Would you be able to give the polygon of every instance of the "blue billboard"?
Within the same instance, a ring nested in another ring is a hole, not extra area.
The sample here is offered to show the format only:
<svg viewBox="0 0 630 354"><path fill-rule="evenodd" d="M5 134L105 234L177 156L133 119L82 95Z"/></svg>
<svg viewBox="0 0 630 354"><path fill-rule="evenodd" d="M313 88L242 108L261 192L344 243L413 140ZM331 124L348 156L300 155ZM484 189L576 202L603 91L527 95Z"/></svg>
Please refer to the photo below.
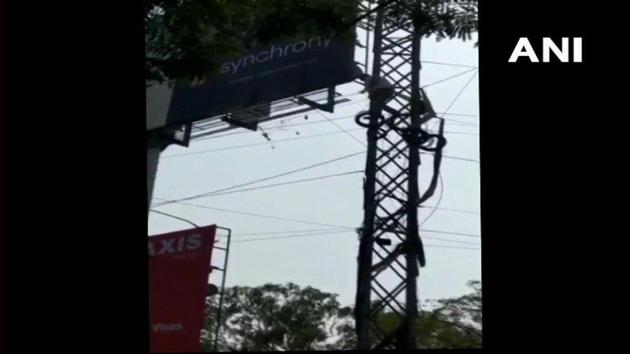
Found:
<svg viewBox="0 0 630 354"><path fill-rule="evenodd" d="M354 61L354 36L348 36L332 39L319 36L315 36L307 39L288 42L280 42L257 48L236 58L232 58L221 63L218 72L201 83L196 84L177 82L173 89L166 117L166 125L189 123L230 111L285 98L349 82L357 78L361 73Z"/></svg>

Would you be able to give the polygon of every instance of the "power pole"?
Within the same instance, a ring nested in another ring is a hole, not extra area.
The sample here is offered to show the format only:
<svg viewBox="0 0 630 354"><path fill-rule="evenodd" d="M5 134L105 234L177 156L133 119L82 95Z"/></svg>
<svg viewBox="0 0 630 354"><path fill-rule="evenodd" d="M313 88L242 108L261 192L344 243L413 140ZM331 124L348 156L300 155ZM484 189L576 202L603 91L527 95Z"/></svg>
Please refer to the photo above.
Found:
<svg viewBox="0 0 630 354"><path fill-rule="evenodd" d="M358 277L355 314L359 350L392 349L405 350L414 349L416 341L412 331L414 321L418 314L417 281L420 266L425 266L425 257L419 233L418 207L433 194L437 181L441 159L441 151L446 142L443 136L443 120L439 119L438 132L430 133L425 127L427 122L436 117L428 99L420 87L420 35L415 28L410 16L394 16L404 11L395 3L379 10L373 25L374 35L372 76L365 79L366 87L370 95L370 111L357 114L356 123L367 128L368 147L365 172L364 193L364 220L361 233L358 261ZM420 149L433 154L433 174L429 185L424 193L420 195L418 180L418 171L420 164ZM397 318L396 328L387 330L379 326L377 319L386 310Z"/></svg>

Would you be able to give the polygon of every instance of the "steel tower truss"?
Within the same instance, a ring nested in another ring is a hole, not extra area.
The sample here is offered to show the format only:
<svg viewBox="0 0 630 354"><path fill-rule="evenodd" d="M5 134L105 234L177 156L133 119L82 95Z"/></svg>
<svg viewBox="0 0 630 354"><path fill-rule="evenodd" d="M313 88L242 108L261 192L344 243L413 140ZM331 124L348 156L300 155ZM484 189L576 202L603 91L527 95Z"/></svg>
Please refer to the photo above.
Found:
<svg viewBox="0 0 630 354"><path fill-rule="evenodd" d="M409 16L399 16L404 10L395 3L378 11L375 20L368 19L363 27L374 32L372 75L365 78L366 89L370 95L370 110L357 114L356 123L367 128L368 146L364 187L364 219L360 234L359 264L355 314L359 349L414 349L417 342L411 331L414 319L418 315L417 283L419 268L425 266L425 257L418 226L418 207L432 196L438 181L441 153L446 141L443 136L443 120L436 116L426 95L419 85L420 63L420 35L416 32ZM423 193L419 191L418 173L421 153L430 161L431 177Z"/></svg>

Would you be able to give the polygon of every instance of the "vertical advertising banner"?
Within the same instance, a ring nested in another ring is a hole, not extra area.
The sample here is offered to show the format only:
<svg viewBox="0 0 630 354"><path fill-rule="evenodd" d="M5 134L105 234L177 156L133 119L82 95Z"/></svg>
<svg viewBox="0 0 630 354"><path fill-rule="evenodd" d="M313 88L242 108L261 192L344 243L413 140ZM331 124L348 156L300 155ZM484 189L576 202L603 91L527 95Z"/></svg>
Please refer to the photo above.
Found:
<svg viewBox="0 0 630 354"><path fill-rule="evenodd" d="M148 246L149 250L151 346L151 352L197 352L201 351L200 336L204 321L204 313L205 301L208 291L208 278L210 271L211 255L216 233L216 225L206 227L180 231L149 237Z"/></svg>

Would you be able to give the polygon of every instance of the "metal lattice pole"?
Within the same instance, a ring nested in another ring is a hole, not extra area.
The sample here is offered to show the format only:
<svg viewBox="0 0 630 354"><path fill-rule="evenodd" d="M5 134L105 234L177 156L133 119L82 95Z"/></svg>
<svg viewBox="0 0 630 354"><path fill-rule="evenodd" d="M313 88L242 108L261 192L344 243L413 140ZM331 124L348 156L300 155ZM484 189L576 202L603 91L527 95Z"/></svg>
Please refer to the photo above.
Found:
<svg viewBox="0 0 630 354"><path fill-rule="evenodd" d="M370 111L357 115L357 123L367 128L368 145L364 189L364 221L360 239L358 279L355 315L359 349L414 349L416 341L412 333L413 322L418 313L417 287L418 265L424 266L425 261L418 223L418 206L433 194L441 160L441 150L445 143L443 136L443 121L439 119L438 133L429 133L424 127L429 120L436 117L426 96L420 88L420 35L416 32L410 17L401 16L399 21L386 17L389 12L380 9L374 22L373 69L371 77L366 78L366 86L371 98ZM418 183L419 153L420 149L433 152L433 175L429 186L424 194L420 195ZM378 325L383 313L387 313L389 326Z"/></svg>

